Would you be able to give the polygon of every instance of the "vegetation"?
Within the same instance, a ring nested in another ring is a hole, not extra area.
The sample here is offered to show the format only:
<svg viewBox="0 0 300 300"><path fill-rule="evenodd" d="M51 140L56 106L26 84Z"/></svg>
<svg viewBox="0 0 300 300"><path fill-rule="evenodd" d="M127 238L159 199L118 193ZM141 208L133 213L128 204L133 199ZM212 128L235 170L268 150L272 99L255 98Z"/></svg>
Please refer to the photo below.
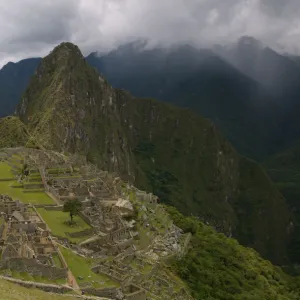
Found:
<svg viewBox="0 0 300 300"><path fill-rule="evenodd" d="M60 211L47 210L43 208L37 208L38 211L51 230L52 233L56 236L67 238L71 241L74 242L79 242L83 240L88 238L88 236L86 235L82 237L78 238L73 238L68 235L68 233L73 233L80 232L87 229L90 229L90 226L86 223L79 217L78 216L74 217L74 222L73 226L70 225L68 216L64 212Z"/></svg>
<svg viewBox="0 0 300 300"><path fill-rule="evenodd" d="M63 210L65 212L69 212L70 218L70 224L73 224L73 217L79 214L80 211L82 207L82 203L77 199L73 199L75 200L69 200L64 203Z"/></svg>
<svg viewBox="0 0 300 300"><path fill-rule="evenodd" d="M37 192L31 191L29 190L25 192L22 185L15 181L0 181L0 192L1 194L5 194L11 197L15 200L19 200L25 203L38 204L52 204L54 203L52 199L44 192Z"/></svg>
<svg viewBox="0 0 300 300"><path fill-rule="evenodd" d="M33 276L28 273L24 272L20 272L7 270L2 270L1 269L0 274L10 274L13 278L22 280L27 281L33 281L41 283L52 284L64 284L66 283L66 279L63 279L51 280L45 277Z"/></svg>
<svg viewBox="0 0 300 300"><path fill-rule="evenodd" d="M208 300L240 300L249 299L271 300L275 299L282 300L288 300L299 299L300 291L300 278L292 278L285 274L279 267L275 267L268 261L262 259L257 252L252 249L241 246L236 240L228 238L212 229L193 217L185 217L172 207L165 207L173 219L176 225L193 234L189 250L185 256L180 260L174 259L169 262L170 268L178 274L189 286L195 299Z"/></svg>
<svg viewBox="0 0 300 300"><path fill-rule="evenodd" d="M300 249L300 204L299 200L300 196L300 144L299 142L291 148L290 148L271 157L264 162L264 165L268 171L270 176L287 200L290 210L293 211L294 216L293 225L293 235L289 244L288 251L289 257L293 263L300 264L300 255L299 257Z"/></svg>
<svg viewBox="0 0 300 300"><path fill-rule="evenodd" d="M64 300L68 299L72 300L79 299L75 297L74 298L70 296L66 298L66 296L57 294L51 294L37 289L31 288L29 289L7 281L1 279L0 281L1 299L18 300L23 300L27 299L34 300Z"/></svg>
<svg viewBox="0 0 300 300"><path fill-rule="evenodd" d="M12 179L14 176L11 170L11 168L8 164L4 162L0 162L0 179Z"/></svg>
<svg viewBox="0 0 300 300"><path fill-rule="evenodd" d="M82 258L84 257L79 256L70 250L60 246L60 249L66 261L77 281L80 286L80 283L88 282L92 283L93 286L97 288L104 287L106 288L119 286L119 284L111 280L105 275L97 274L91 271L92 261L87 258Z"/></svg>
<svg viewBox="0 0 300 300"><path fill-rule="evenodd" d="M29 138L27 130L25 125L16 117L8 117L0 119L0 129L1 135L0 144L0 148L10 147L14 147L27 144L28 138Z"/></svg>

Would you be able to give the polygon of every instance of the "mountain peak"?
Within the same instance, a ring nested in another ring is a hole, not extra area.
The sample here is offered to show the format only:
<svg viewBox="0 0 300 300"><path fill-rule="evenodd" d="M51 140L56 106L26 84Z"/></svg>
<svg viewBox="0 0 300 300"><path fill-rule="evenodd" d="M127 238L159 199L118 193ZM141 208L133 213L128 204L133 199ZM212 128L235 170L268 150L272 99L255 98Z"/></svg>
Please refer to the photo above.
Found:
<svg viewBox="0 0 300 300"><path fill-rule="evenodd" d="M69 42L63 42L56 47L50 52L48 56L45 57L40 65L37 70L38 75L40 72L45 73L45 70L49 69L53 70L53 68L55 68L65 66L71 67L80 62L84 60L84 57L81 52L77 45L75 45Z"/></svg>
<svg viewBox="0 0 300 300"><path fill-rule="evenodd" d="M76 55L81 58L83 58L83 56L78 46L70 42L63 42L57 46L52 50L50 54L60 56L64 56L64 58L67 54L69 56L72 55Z"/></svg>
<svg viewBox="0 0 300 300"><path fill-rule="evenodd" d="M237 43L238 47L251 47L253 49L258 49L256 50L262 49L264 48L263 43L260 41L250 36L242 36L238 41Z"/></svg>

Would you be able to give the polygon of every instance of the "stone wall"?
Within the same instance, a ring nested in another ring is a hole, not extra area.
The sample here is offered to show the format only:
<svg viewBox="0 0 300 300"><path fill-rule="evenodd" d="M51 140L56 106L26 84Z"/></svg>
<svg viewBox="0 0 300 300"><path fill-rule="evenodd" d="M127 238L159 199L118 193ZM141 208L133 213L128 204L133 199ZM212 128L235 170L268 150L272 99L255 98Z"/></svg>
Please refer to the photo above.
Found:
<svg viewBox="0 0 300 300"><path fill-rule="evenodd" d="M13 270L19 272L25 272L30 274L33 276L46 277L50 279L59 279L66 278L67 273L67 269L58 268L53 266L45 265L38 263L35 259L25 258L11 258L0 262L0 269L8 269Z"/></svg>
<svg viewBox="0 0 300 300"><path fill-rule="evenodd" d="M107 288L103 289L89 288L85 288L81 290L83 291L87 294L88 294L100 297L104 297L109 298L116 299L117 295L119 290L116 288Z"/></svg>
<svg viewBox="0 0 300 300"><path fill-rule="evenodd" d="M87 217L85 213L81 212L79 212L79 216L89 225L92 226L90 218L88 216Z"/></svg>
<svg viewBox="0 0 300 300"><path fill-rule="evenodd" d="M63 211L63 206L58 206L55 204L54 203L52 207L52 205L50 206L51 205L44 206L44 209L48 211Z"/></svg>
<svg viewBox="0 0 300 300"><path fill-rule="evenodd" d="M43 291L55 293L64 294L64 293L72 291L72 288L65 286L63 286L48 284L41 283L28 281L24 281L3 276L0 276L0 279L2 279L18 284L27 288L35 288L43 290Z"/></svg>
<svg viewBox="0 0 300 300"><path fill-rule="evenodd" d="M92 228L88 229L86 229L82 231L78 232L67 233L67 235L73 238L83 237L85 236L92 235L94 233L94 229Z"/></svg>
<svg viewBox="0 0 300 300"><path fill-rule="evenodd" d="M125 299L128 300L145 300L147 299L145 290L141 289L137 291L129 294L125 294Z"/></svg>
<svg viewBox="0 0 300 300"><path fill-rule="evenodd" d="M53 187L52 187L48 185L48 192L52 194L57 200L60 200L60 196Z"/></svg>

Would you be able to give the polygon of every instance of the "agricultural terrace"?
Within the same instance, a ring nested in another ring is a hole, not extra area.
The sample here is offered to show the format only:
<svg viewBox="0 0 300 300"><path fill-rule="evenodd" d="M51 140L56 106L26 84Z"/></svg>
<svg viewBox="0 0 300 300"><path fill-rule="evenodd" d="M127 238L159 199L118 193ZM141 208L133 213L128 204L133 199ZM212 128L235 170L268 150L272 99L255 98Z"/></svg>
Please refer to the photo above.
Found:
<svg viewBox="0 0 300 300"><path fill-rule="evenodd" d="M69 225L68 223L70 219L69 214L66 212L61 211L47 210L43 208L37 208L38 211L42 217L49 227L53 235L68 239L72 242L77 243L87 239L90 235L84 235L83 237L79 237L73 238L68 235L68 233L75 233L83 231L87 229L92 229L83 219L78 216L74 216L73 221L74 219L74 225Z"/></svg>
<svg viewBox="0 0 300 300"><path fill-rule="evenodd" d="M60 249L68 265L76 279L79 285L86 283L92 283L94 288L102 288L119 287L118 283L113 281L106 276L101 274L97 274L91 271L92 264L92 260L83 257L76 254L70 250L60 245Z"/></svg>

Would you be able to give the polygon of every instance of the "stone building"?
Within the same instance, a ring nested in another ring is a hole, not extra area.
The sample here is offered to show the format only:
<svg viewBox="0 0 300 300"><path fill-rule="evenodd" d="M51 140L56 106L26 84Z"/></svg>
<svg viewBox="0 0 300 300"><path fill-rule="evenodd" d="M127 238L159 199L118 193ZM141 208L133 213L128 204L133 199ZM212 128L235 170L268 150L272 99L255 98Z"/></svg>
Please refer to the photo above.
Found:
<svg viewBox="0 0 300 300"><path fill-rule="evenodd" d="M0 195L0 212L2 212L8 215L12 214L15 211L24 211L26 210L26 206L21 202L17 200L16 201L14 200L10 197L6 195Z"/></svg>
<svg viewBox="0 0 300 300"><path fill-rule="evenodd" d="M122 217L127 217L134 216L134 208L131 202L128 200L123 199L119 198L118 200L112 208L112 211L117 214L118 214Z"/></svg>

